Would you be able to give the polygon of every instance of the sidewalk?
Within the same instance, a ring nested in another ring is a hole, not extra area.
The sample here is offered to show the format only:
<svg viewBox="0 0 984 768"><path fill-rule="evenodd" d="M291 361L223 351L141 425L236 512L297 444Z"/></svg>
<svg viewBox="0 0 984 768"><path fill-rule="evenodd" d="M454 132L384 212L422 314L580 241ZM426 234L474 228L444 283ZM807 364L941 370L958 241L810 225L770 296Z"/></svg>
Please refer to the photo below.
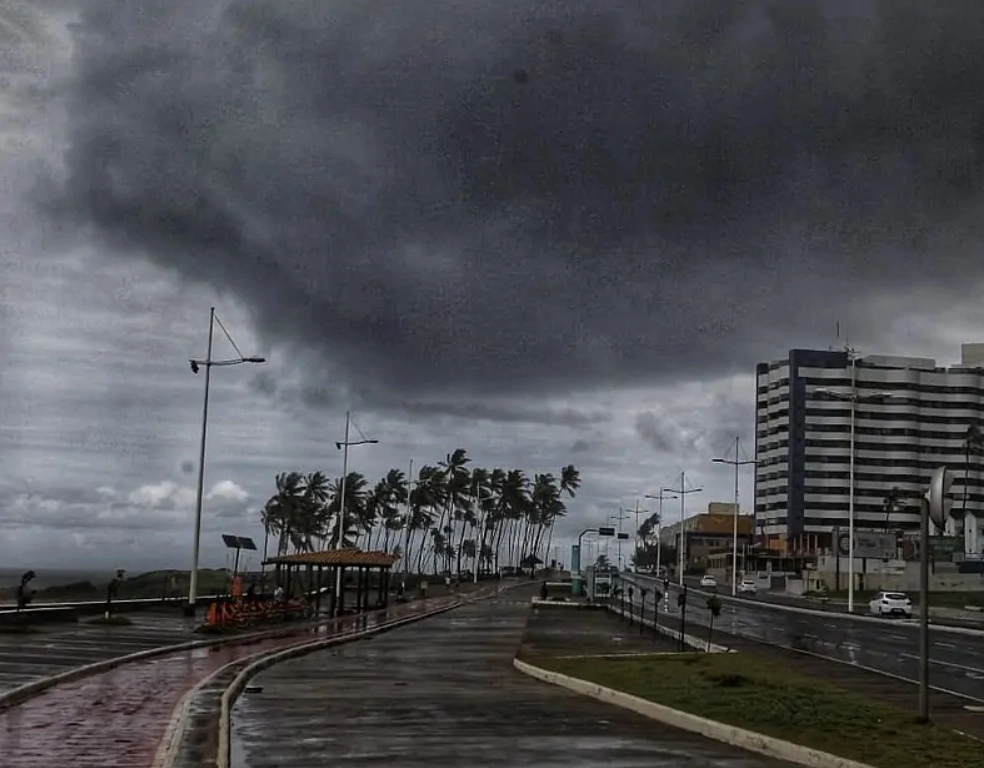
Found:
<svg viewBox="0 0 984 768"><path fill-rule="evenodd" d="M332 633L341 634L357 629L368 619L366 614L327 621L313 628L308 627L291 636L271 639L250 644L180 652L143 662L138 662L53 688L0 714L0 764L5 768L52 768L64 766L75 768L149 768L175 708L185 693L206 677L227 664L262 651L284 648ZM412 615L452 602L452 598L435 598L393 606L384 612L367 615L370 624L389 618Z"/></svg>
<svg viewBox="0 0 984 768"><path fill-rule="evenodd" d="M651 638L638 638L635 629L599 612L557 608L531 610L528 599L538 592L535 586L495 599L472 603L452 612L381 635L371 642L352 644L285 662L260 673L251 683L256 687L237 702L233 714L233 765L237 768L293 768L351 764L367 768L429 768L441 766L568 768L625 768L643 766L650 768L785 768L789 767L692 734L670 728L638 715L534 680L514 669L512 662L518 644L556 648L562 643L565 622L580 622L588 616L601 627L599 648L634 646L651 651ZM525 629L532 614L534 630L530 635ZM182 764L181 768L199 768L198 764Z"/></svg>

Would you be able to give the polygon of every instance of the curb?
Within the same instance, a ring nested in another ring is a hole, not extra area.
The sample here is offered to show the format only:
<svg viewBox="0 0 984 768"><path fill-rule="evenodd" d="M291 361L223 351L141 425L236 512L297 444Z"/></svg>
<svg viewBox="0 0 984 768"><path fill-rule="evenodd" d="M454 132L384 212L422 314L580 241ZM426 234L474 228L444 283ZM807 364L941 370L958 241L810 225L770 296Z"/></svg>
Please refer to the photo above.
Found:
<svg viewBox="0 0 984 768"><path fill-rule="evenodd" d="M241 645L279 637L287 637L323 623L333 621L330 616L253 633L202 640L191 641L174 645L161 646L98 661L72 668L56 674L31 681L0 694L0 712L4 711L59 685L111 670L129 663L143 661L185 651L206 648Z"/></svg>
<svg viewBox="0 0 984 768"><path fill-rule="evenodd" d="M218 747L214 762L215 768L228 768L229 762L231 715L231 707L251 678L263 669L290 658L304 655L337 645L355 641L459 607L463 602L457 600L452 603L411 616L400 618L365 629L351 631L342 635L299 643L285 648L264 651L230 662L216 670L199 682L184 695L171 715L167 729L161 741L152 764L153 768L173 768L176 755L187 726L187 719L194 699L202 690L222 675L237 667L243 667L222 693L219 718Z"/></svg>
<svg viewBox="0 0 984 768"><path fill-rule="evenodd" d="M811 768L874 768L869 765L709 719L678 710L577 678L546 670L514 658L513 665L519 671L537 680L558 686L634 712L672 727L693 733L752 752Z"/></svg>

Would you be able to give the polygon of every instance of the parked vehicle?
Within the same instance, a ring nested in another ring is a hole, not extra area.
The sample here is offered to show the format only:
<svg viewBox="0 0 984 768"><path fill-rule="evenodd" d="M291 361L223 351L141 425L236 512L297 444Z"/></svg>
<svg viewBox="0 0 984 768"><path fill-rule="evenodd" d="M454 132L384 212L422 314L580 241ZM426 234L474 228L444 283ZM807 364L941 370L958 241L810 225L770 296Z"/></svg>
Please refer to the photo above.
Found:
<svg viewBox="0 0 984 768"><path fill-rule="evenodd" d="M757 583L751 579L742 579L737 586L737 592L740 594L751 594L753 595L757 593Z"/></svg>
<svg viewBox="0 0 984 768"><path fill-rule="evenodd" d="M717 587L717 581L715 577L710 575L703 575L700 580L699 585L701 588L716 589Z"/></svg>
<svg viewBox="0 0 984 768"><path fill-rule="evenodd" d="M912 618L912 605L910 600L906 594L898 592L879 592L869 603L870 614L881 616L890 615L899 615L908 618Z"/></svg>

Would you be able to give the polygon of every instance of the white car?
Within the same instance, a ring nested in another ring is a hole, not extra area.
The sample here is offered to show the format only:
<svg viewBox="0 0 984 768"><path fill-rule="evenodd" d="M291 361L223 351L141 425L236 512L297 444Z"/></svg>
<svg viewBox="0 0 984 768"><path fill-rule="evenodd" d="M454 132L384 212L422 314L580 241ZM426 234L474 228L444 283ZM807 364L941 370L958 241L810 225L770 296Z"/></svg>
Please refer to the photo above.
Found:
<svg viewBox="0 0 984 768"><path fill-rule="evenodd" d="M705 575L700 579L699 586L702 588L717 589L717 582L716 578L710 575Z"/></svg>
<svg viewBox="0 0 984 768"><path fill-rule="evenodd" d="M908 618L912 618L912 605L910 599L904 593L896 592L879 592L869 603L870 614L881 616L890 615L900 615Z"/></svg>
<svg viewBox="0 0 984 768"><path fill-rule="evenodd" d="M737 593L742 594L751 594L753 595L757 593L757 585L755 581L750 579L744 579L737 584Z"/></svg>

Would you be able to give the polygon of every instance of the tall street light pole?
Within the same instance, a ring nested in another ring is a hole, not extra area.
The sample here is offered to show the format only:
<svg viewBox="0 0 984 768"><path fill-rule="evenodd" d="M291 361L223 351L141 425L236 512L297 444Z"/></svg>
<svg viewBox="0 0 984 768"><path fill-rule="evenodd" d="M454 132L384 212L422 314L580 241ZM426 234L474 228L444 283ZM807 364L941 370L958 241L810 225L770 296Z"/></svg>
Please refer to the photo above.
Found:
<svg viewBox="0 0 984 768"><path fill-rule="evenodd" d="M618 531L617 529L618 536L616 537L617 543L617 560L618 572L621 573L622 569L621 544L622 521L628 519L629 515L622 515L623 511L621 507L619 507L618 515L614 514L609 517L610 522L614 522L617 521Z"/></svg>
<svg viewBox="0 0 984 768"><path fill-rule="evenodd" d="M635 543L634 560L635 572L639 573L639 547L640 537L639 533L640 529L640 514L648 514L650 510L643 510L639 508L640 500L637 499L635 511Z"/></svg>
<svg viewBox="0 0 984 768"><path fill-rule="evenodd" d="M188 603L185 608L185 615L194 616L197 599L203 499L204 477L211 368L217 366L225 367L247 363L259 364L266 362L265 358L253 356L248 358L240 353L239 357L225 360L212 360L214 329L216 321L234 348L240 351L216 316L214 306L210 311L208 343L206 359L189 359L192 372L196 374L205 367L205 386L196 495L196 508L192 563L189 581Z"/></svg>
<svg viewBox="0 0 984 768"><path fill-rule="evenodd" d="M734 466L734 498L733 521L732 574L731 584L733 597L737 594L737 563L738 541L739 499L739 467L756 464L756 460L749 460L741 461L740 456L740 438L736 435L734 445L735 459L721 458L715 458L711 460L715 463L729 464Z"/></svg>
<svg viewBox="0 0 984 768"><path fill-rule="evenodd" d="M380 441L373 439L364 439L356 441L349 441L350 425L350 411L347 410L343 442L336 442L336 448L343 451L343 470L340 488L340 502L335 549L344 548L346 489L347 477L348 447L366 444L376 444ZM342 567L336 567L335 602L340 611L342 603L340 598L342 586Z"/></svg>
<svg viewBox="0 0 984 768"><path fill-rule="evenodd" d="M410 531L412 519L412 492L415 482L413 478L413 459L409 459L409 469L407 477L407 507L404 522L404 541L403 545L404 571L405 576L409 570L409 555L408 550L410 538Z"/></svg>
<svg viewBox="0 0 984 768"><path fill-rule="evenodd" d="M668 489L670 492L679 494L681 502L680 535L679 538L679 585L684 586L684 553L686 546L685 529L685 500L687 494L692 493L701 492L703 488L692 488L688 489L686 485L685 472L681 472L680 479L680 489Z"/></svg>
<svg viewBox="0 0 984 768"><path fill-rule="evenodd" d="M660 575L661 559L661 528L663 520L663 499L676 499L677 495L667 494L661 486L657 495L644 495L648 499L658 499L657 538L656 570L655 575L658 579Z"/></svg>
<svg viewBox="0 0 984 768"><path fill-rule="evenodd" d="M851 357L851 390L847 393L827 388L818 388L813 391L850 403L849 474L849 524L848 601L848 612L853 613L855 586L854 574L855 480L855 427L857 403L862 402L875 402L894 397L894 392L873 392L862 395L857 392L856 368L856 358L852 350L848 350ZM835 542L835 551L839 562L840 555L839 542Z"/></svg>

